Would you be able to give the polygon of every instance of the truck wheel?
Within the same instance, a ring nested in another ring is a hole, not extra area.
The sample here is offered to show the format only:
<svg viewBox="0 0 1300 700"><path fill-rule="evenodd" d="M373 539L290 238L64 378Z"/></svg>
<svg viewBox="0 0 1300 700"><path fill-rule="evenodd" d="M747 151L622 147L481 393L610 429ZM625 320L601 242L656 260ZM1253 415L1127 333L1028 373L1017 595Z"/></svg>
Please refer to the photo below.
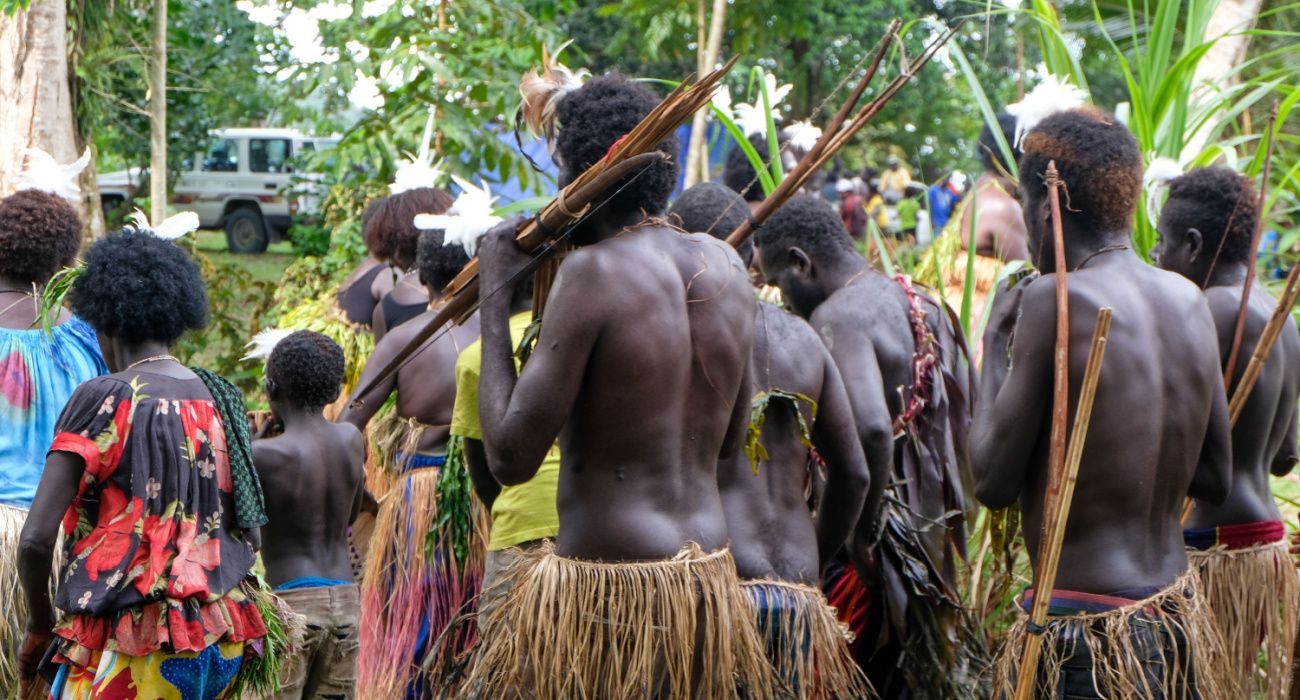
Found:
<svg viewBox="0 0 1300 700"><path fill-rule="evenodd" d="M226 237L229 251L235 253L264 253L268 246L269 240L265 223L259 211L252 208L244 207L232 211L227 217L225 224Z"/></svg>

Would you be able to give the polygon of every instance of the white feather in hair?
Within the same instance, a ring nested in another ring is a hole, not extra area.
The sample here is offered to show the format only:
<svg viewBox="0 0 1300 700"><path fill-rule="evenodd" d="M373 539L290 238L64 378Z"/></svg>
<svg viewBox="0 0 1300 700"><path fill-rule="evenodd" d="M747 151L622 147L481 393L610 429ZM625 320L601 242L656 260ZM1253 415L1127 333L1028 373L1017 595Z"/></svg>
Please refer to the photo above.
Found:
<svg viewBox="0 0 1300 700"><path fill-rule="evenodd" d="M795 121L783 130L791 147L804 152L810 151L823 134L822 129L814 125L809 120Z"/></svg>
<svg viewBox="0 0 1300 700"><path fill-rule="evenodd" d="M60 164L48 153L38 148L25 148L22 152L25 163L23 169L14 179L16 190L34 189L48 192L75 203L80 202L81 194L79 183L79 176L89 164L91 157L91 151L87 146L80 158L70 164Z"/></svg>
<svg viewBox="0 0 1300 700"><path fill-rule="evenodd" d="M419 214L414 219L415 228L425 230L435 230L440 229L444 231L444 245L461 244L471 258L475 255L478 238L504 219L493 214L493 204L496 198L491 195L488 184L481 180L481 188L455 175L451 177L463 191L444 214Z"/></svg>
<svg viewBox="0 0 1300 700"><path fill-rule="evenodd" d="M174 240L198 229L200 224L198 215L194 212L181 212L165 219L156 226L151 226L145 214L138 208L127 218L129 222L128 228L141 232L148 232L165 240Z"/></svg>
<svg viewBox="0 0 1300 700"><path fill-rule="evenodd" d="M439 164L434 162L431 146L434 129L434 114L431 112L426 122L419 151L414 157L407 153L408 158L396 170L393 181L389 186L390 195L396 195L414 189L426 187L437 187L445 175Z"/></svg>
<svg viewBox="0 0 1300 700"><path fill-rule="evenodd" d="M291 329L271 328L264 329L255 335L245 346L247 353L240 359L244 361L259 359L266 360L276 346L295 331Z"/></svg>
<svg viewBox="0 0 1300 700"><path fill-rule="evenodd" d="M519 88L522 97L521 116L529 132L535 136L544 136L549 144L553 142L556 126L558 104L563 96L581 87L591 73L585 69L572 70L557 60L558 56L572 41L564 42L552 55L543 45L543 60L541 68L533 68L522 76Z"/></svg>
<svg viewBox="0 0 1300 700"><path fill-rule="evenodd" d="M737 103L734 107L734 120L742 131L747 137L759 134L766 133L767 125L766 116L763 110L762 96L758 95L753 104L743 103ZM792 89L792 85L788 83L778 86L774 74L765 71L763 78L768 96L773 122L779 124L781 120L779 107Z"/></svg>
<svg viewBox="0 0 1300 700"><path fill-rule="evenodd" d="M1143 188L1146 200L1146 212L1149 221L1154 228L1158 223L1159 217L1163 206L1162 195L1168 188L1169 182L1183 174L1182 168L1177 161L1166 157L1152 157L1143 177Z"/></svg>
<svg viewBox="0 0 1300 700"><path fill-rule="evenodd" d="M1006 111L1017 118L1014 142L1014 147L1020 147L1026 134L1049 116L1083 106L1087 99L1087 92L1050 73L1046 78L1027 95L1022 101L1008 105Z"/></svg>

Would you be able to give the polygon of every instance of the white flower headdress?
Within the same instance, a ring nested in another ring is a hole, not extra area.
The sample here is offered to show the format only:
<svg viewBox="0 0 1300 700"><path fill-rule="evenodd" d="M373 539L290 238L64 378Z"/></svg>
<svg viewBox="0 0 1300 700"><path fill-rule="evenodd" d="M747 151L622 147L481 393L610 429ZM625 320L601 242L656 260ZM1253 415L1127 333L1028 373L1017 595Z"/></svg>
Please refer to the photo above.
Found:
<svg viewBox="0 0 1300 700"><path fill-rule="evenodd" d="M78 181L80 175L90 163L91 152L88 146L76 161L68 164L60 164L48 153L38 148L26 148L21 152L25 162L23 169L14 179L16 190L27 190L34 189L48 192L75 203L80 202L81 193Z"/></svg>
<svg viewBox="0 0 1300 700"><path fill-rule="evenodd" d="M156 226L151 226L144 212L137 208L127 219L130 223L126 226L126 230L133 230L139 232L148 232L165 240L174 240L198 229L200 224L198 215L194 212L182 212L165 219Z"/></svg>
<svg viewBox="0 0 1300 700"><path fill-rule="evenodd" d="M393 182L389 186L389 195L396 195L413 189L438 186L444 175L439 163L434 163L431 148L434 120L434 114L431 112L427 120L418 154L413 156L408 153L408 159L396 170Z"/></svg>
<svg viewBox="0 0 1300 700"><path fill-rule="evenodd" d="M491 195L488 184L481 180L481 187L477 187L472 183L452 174L453 179L462 191L444 214L420 214L414 218L414 227L424 230L435 230L440 229L444 231L444 245L461 244L469 256L474 257L478 238L503 220L493 213L493 205L496 198Z"/></svg>
<svg viewBox="0 0 1300 700"><path fill-rule="evenodd" d="M1050 74L1021 101L1008 105L1006 111L1017 118L1013 147L1019 148L1026 134L1049 116L1082 106L1087 101L1087 93L1078 87L1069 83L1054 75Z"/></svg>

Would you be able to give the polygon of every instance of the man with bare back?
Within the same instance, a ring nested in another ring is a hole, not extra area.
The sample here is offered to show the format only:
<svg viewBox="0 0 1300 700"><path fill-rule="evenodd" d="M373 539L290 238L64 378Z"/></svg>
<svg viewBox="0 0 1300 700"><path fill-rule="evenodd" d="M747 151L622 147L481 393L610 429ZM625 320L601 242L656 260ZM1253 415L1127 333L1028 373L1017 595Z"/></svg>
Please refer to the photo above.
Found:
<svg viewBox="0 0 1300 700"><path fill-rule="evenodd" d="M647 217L662 212L676 179L676 164L666 159L612 186L606 199L566 234L577 248L564 259L546 305L536 348L517 374L509 328L511 288L530 259L514 242L515 225L509 222L488 233L480 243L483 349L479 404L484 452L494 477L506 486L530 479L559 435L562 462L556 499L560 525L556 540L525 553L504 576L512 586L489 621L466 691L483 697L699 697L772 696L772 679L727 543L727 525L717 485L717 463L740 448L749 407L748 370L755 302L743 266L733 250L708 235L687 235ZM558 118L557 158L563 186L605 156L611 147L657 105L658 97L646 87L613 74L546 92L536 99L557 101L553 109L535 110ZM679 152L675 137L658 146L667 155Z"/></svg>
<svg viewBox="0 0 1300 700"><path fill-rule="evenodd" d="M1054 160L1064 185L1060 202L1069 288L1071 417L1075 409L1099 308L1113 308L1113 319L1069 516L1046 629L1033 631L1023 617L1013 628L995 669L994 696L1010 698L1027 634L1043 634L1043 654L1036 675L1036 697L1125 698L1228 698L1213 660L1222 651L1221 640L1204 605L1195 571L1189 570L1179 519L1187 494L1213 504L1223 503L1231 483L1230 438L1214 321L1202 293L1188 281L1144 263L1131 248L1131 227L1143 173L1137 142L1113 115L1089 107L1053 114L1029 131L1023 142L1020 189L1032 257L1044 275L997 295L984 339L984 366L971 450L977 497L989 508L1004 508L1019 502L1027 550L1037 573L1051 425L1056 317L1054 252L1046 172ZM1040 592L1030 590L1023 600L1027 607Z"/></svg>
<svg viewBox="0 0 1300 700"><path fill-rule="evenodd" d="M978 645L965 638L966 621L955 586L956 562L964 551L962 480L969 379L960 337L945 307L931 301L904 278L891 279L874 269L856 250L835 209L819 196L802 194L792 198L760 228L757 243L766 282L779 288L794 312L810 321L836 365L848 392L856 427L869 465L890 464L889 478L873 479L863 512L846 548L852 568L834 561L827 577L828 598L859 638L857 655L873 684L886 697L955 697L967 692L977 670L970 659L979 655Z"/></svg>
<svg viewBox="0 0 1300 700"><path fill-rule="evenodd" d="M871 479L885 479L889 465L882 462L869 474L847 395L833 359L810 326L800 318L766 302L758 302L752 356L754 401L764 403L760 429L751 416L747 449L719 463L719 484L738 573L753 607L765 648L779 678L804 698L867 697L865 678L849 653L847 628L839 622L819 586L821 569L843 545L859 517ZM748 217L749 210L742 196L717 183L705 182L686 190L677 198L666 219L685 231L707 233L723 240ZM815 519L809 509L814 484L823 481ZM747 241L738 251L747 268L753 256L753 244Z"/></svg>
<svg viewBox="0 0 1300 700"><path fill-rule="evenodd" d="M1233 491L1222 505L1197 504L1184 524L1184 538L1227 646L1229 667L1236 675L1242 697L1288 698L1294 634L1300 614L1300 580L1290 563L1282 517L1270 489L1269 475L1285 476L1297 463L1297 394L1300 389L1300 335L1289 315L1232 432ZM1158 227L1160 237L1154 255L1160 267L1183 275L1203 289L1218 333L1220 359L1225 366L1233 343L1258 215L1257 194L1247 178L1224 166L1197 169L1169 182L1169 196ZM1229 394L1234 393L1277 302L1260 283L1254 283L1249 296L1245 328ZM1266 661L1263 674L1258 670L1262 647Z"/></svg>

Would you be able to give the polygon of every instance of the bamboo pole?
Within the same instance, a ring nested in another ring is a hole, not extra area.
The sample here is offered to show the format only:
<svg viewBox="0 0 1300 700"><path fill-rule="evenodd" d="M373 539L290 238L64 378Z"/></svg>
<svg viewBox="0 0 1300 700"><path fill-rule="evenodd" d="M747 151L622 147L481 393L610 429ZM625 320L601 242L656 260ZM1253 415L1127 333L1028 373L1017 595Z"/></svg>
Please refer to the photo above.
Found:
<svg viewBox="0 0 1300 700"><path fill-rule="evenodd" d="M1229 413L1230 425L1235 426L1255 385L1271 351L1283 329L1300 292L1300 265L1294 265L1291 270L1284 289L1264 329L1240 381L1233 393L1229 405Z"/></svg>
<svg viewBox="0 0 1300 700"><path fill-rule="evenodd" d="M1256 225L1252 237L1246 277L1243 287L1233 340L1224 373L1225 390L1230 388L1237 364L1243 338L1250 294L1254 281L1259 243L1262 235L1272 157L1274 148L1274 137L1278 112L1278 102L1274 100L1267 128L1267 142L1257 209Z"/></svg>
<svg viewBox="0 0 1300 700"><path fill-rule="evenodd" d="M1040 555L1030 616L1031 629L1042 629L1046 624L1065 531L1090 422L1090 418L1111 323L1112 310L1109 306L1099 310L1083 379L1080 396L1062 475L1061 490L1056 499L1053 510L1044 512L1044 522L1054 522L1051 539L1046 542L1046 557ZM1019 670L1015 700L1029 700L1032 696L1043 637L1041 632L1028 635Z"/></svg>

